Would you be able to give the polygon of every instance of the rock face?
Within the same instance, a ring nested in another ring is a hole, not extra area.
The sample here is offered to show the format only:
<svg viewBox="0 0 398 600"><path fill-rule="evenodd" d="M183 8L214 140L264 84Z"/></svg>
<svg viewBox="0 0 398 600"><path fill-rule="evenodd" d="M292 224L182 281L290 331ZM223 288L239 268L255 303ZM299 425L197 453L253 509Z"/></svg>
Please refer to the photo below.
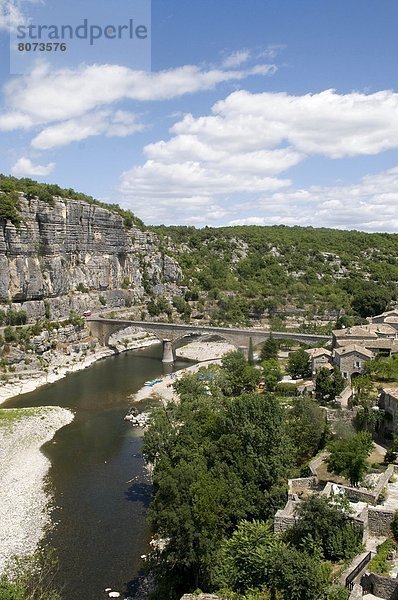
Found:
<svg viewBox="0 0 398 600"><path fill-rule="evenodd" d="M14 303L26 310L30 319L41 317L50 311L52 319L67 316L71 310L83 311L90 301L90 308L97 308L92 292L97 292L98 307L106 303L108 307L122 306L145 297L145 290L163 293L172 292L181 277L181 270L173 258L162 253L158 239L153 233L142 231L134 227L128 229L124 227L122 217L101 207L84 202L56 198L53 207L37 199L28 200L20 196L20 204L22 221L18 230L10 221L0 220L0 300ZM84 292L91 292L90 297L86 298Z"/></svg>

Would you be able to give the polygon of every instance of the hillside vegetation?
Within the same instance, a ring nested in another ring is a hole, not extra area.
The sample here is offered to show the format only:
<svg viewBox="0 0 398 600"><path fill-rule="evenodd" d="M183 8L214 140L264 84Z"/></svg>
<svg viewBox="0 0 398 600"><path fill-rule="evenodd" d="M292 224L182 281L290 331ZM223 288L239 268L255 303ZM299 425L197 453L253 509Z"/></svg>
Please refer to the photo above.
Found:
<svg viewBox="0 0 398 600"><path fill-rule="evenodd" d="M381 312L397 302L398 262L398 236L393 234L359 232L307 227L265 226L242 226L198 229L182 226L159 226L149 228L159 236L159 247L162 254L174 258L182 268L183 277L173 295L159 296L159 290L146 283L146 292L150 296L147 308L149 316L167 320L178 314L184 320L200 320L216 325L238 324L248 325L268 318L273 329L282 329L292 323L283 320L289 316L298 323L303 331L327 333L336 326L349 325L360 322L364 318ZM29 200L36 197L50 205L54 205L54 197L81 201L101 207L122 216L125 227L135 226L144 229L142 221L131 212L113 204L107 204L72 189L64 189L55 184L38 183L30 178L19 179L0 174L0 220L9 219L19 228L21 219L19 208L20 192Z"/></svg>
<svg viewBox="0 0 398 600"><path fill-rule="evenodd" d="M260 318L265 314L301 314L308 319L315 317L338 318L342 315L350 315L357 320L381 312L397 300L398 264L398 236L393 234L333 230L325 228L272 226L268 227L244 226L196 229L192 227L169 227L162 226L152 228L168 246L172 242L175 257L183 269L187 300L201 299L203 304L213 306L212 317L215 322L236 323Z"/></svg>

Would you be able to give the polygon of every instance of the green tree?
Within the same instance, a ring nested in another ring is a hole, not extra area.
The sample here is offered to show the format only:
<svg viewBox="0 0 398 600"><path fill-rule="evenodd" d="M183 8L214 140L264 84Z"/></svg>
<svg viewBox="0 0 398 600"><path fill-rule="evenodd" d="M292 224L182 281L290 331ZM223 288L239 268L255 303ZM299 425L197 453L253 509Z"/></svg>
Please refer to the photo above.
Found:
<svg viewBox="0 0 398 600"><path fill-rule="evenodd" d="M394 538L397 543L398 541L398 510L396 510L394 514L393 521L392 519L391 526L391 530Z"/></svg>
<svg viewBox="0 0 398 600"><path fill-rule="evenodd" d="M321 600L327 598L328 580L328 574L319 561L303 552L298 551L297 549L286 546L282 546L271 553L268 565L268 586L274 592L278 591L282 592L283 598L289 598L289 600Z"/></svg>
<svg viewBox="0 0 398 600"><path fill-rule="evenodd" d="M328 401L333 401L343 390L347 382L343 378L339 370L335 367L332 372L322 366L317 372L315 382L315 392L317 399L323 402Z"/></svg>
<svg viewBox="0 0 398 600"><path fill-rule="evenodd" d="M223 536L230 533L241 519L267 519L285 502L286 482L292 458L292 448L286 434L283 409L272 395L246 394L236 397L217 396L218 383L197 381L195 385L190 377L183 386L179 405L169 404L166 414L157 410L145 434L144 451L146 457L154 462L153 482L154 494L149 513L150 525L157 536L170 540L163 552L155 554L151 563L151 571L161 587L162 598L175 598L181 591L211 586L213 567ZM206 389L211 392L212 396L206 395Z"/></svg>
<svg viewBox="0 0 398 600"><path fill-rule="evenodd" d="M330 455L327 460L328 466L334 473L347 477L352 485L357 485L363 479L368 467L368 463L367 459L372 449L373 445L371 434L365 430L356 434L347 440L335 440L331 442L328 447Z"/></svg>
<svg viewBox="0 0 398 600"><path fill-rule="evenodd" d="M282 379L282 372L279 363L276 359L266 359L261 364L263 371L263 377L268 391L273 391L278 382Z"/></svg>
<svg viewBox="0 0 398 600"><path fill-rule="evenodd" d="M325 412L309 397L302 396L294 399L291 410L288 413L288 431L296 451L297 459L300 465L316 454L320 447L324 439L326 428Z"/></svg>
<svg viewBox="0 0 398 600"><path fill-rule="evenodd" d="M271 531L270 525L262 521L255 520L251 522L245 520L240 522L230 538L223 543L220 554L219 563L216 569L222 572L219 576L221 586L229 587L233 590L242 593L254 588L260 588L267 580L267 563L271 548L281 545Z"/></svg>
<svg viewBox="0 0 398 600"><path fill-rule="evenodd" d="M262 346L260 354L260 360L261 362L268 359L277 359L279 345L271 333L269 338L266 340Z"/></svg>
<svg viewBox="0 0 398 600"><path fill-rule="evenodd" d="M252 366L250 366L241 352L237 351L233 351L225 354L222 358L222 364L225 374L225 383L224 392L229 395L237 395L245 391L254 390L260 379L260 371Z"/></svg>
<svg viewBox="0 0 398 600"><path fill-rule="evenodd" d="M61 597L54 584L54 577L58 569L58 562L52 549L44 551L38 551L31 556L21 557L12 557L6 565L5 570L0 577L0 596L1 600L61 600Z"/></svg>
<svg viewBox="0 0 398 600"><path fill-rule="evenodd" d="M303 349L299 349L297 352L290 352L288 362L287 369L289 373L293 378L297 378L301 377L303 378L311 376L311 369L310 358L307 352Z"/></svg>
<svg viewBox="0 0 398 600"><path fill-rule="evenodd" d="M387 450L384 458L384 462L387 463L391 463L396 461L398 454L398 436L394 435L393 440L391 444Z"/></svg>
<svg viewBox="0 0 398 600"><path fill-rule="evenodd" d="M285 538L298 549L307 551L311 548L312 553L316 556L323 557L328 560L337 561L342 559L351 558L356 555L361 547L362 537L361 531L350 521L344 507L340 505L338 498L330 498L316 494L312 494L300 503L296 511L296 524L285 533Z"/></svg>
<svg viewBox="0 0 398 600"><path fill-rule="evenodd" d="M10 220L16 227L19 227L21 220L19 209L18 193L13 191L0 194L0 219L6 220Z"/></svg>

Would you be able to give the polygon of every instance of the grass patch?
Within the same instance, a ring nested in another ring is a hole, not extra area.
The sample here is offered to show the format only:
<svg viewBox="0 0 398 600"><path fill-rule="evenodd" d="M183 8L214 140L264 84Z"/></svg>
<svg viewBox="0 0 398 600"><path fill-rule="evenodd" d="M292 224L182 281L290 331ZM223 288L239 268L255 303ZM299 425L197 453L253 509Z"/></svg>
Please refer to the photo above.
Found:
<svg viewBox="0 0 398 600"><path fill-rule="evenodd" d="M367 569L371 572L377 573L381 575L388 575L391 568L391 561L389 561L389 556L392 550L397 550L397 545L392 539L388 539L380 545L378 549L375 557L371 560Z"/></svg>
<svg viewBox="0 0 398 600"><path fill-rule="evenodd" d="M47 407L33 407L29 408L20 408L0 409L0 428L2 427L11 425L23 420L24 418L31 417L38 417L45 418L46 413L48 412Z"/></svg>

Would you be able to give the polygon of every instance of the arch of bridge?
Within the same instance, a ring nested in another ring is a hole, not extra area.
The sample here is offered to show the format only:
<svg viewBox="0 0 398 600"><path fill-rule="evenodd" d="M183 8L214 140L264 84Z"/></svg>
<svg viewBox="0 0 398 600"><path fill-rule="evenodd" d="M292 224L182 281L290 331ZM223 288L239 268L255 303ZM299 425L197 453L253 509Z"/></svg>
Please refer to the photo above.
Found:
<svg viewBox="0 0 398 600"><path fill-rule="evenodd" d="M155 323L148 323L131 321L122 321L99 319L88 319L87 323L93 334L99 339L102 344L107 345L111 335L126 328L131 327L145 331L152 334L161 341L166 339L171 341L173 344L177 341L190 334L197 335L215 335L227 341L236 347L247 346L251 337L253 345L257 346L269 338L271 332L247 330L233 331L229 332L226 328L213 328L179 327L168 326L167 324ZM274 339L289 339L308 343L328 340L328 336L320 336L288 332L273 332Z"/></svg>

